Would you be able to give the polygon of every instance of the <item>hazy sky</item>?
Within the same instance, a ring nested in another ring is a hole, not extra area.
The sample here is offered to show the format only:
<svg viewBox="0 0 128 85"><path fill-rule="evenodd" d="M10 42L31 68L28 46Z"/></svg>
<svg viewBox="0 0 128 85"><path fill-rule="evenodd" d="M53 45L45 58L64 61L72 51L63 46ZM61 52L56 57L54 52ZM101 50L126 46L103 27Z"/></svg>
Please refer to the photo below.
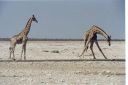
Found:
<svg viewBox="0 0 128 85"><path fill-rule="evenodd" d="M20 32L25 26L29 18L34 14L37 19L39 23L37 23L33 22L32 25L31 30L29 34L29 38L62 38L66 39L73 38L73 39L78 38L82 38L85 31L89 29L92 25L96 25L100 27L104 30L109 34L115 39L124 39L125 37L125 4L124 0L39 0L35 0L24 1L20 0L20 1L17 0L13 1L9 0L7 1L0 1L0 37L8 38Z"/></svg>

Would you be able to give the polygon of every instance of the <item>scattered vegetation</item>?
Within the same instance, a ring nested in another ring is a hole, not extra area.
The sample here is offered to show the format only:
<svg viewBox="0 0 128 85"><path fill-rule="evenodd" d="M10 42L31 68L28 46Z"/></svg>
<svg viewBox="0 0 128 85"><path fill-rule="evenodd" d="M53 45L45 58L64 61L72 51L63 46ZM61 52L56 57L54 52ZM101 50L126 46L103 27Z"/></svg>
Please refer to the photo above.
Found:
<svg viewBox="0 0 128 85"><path fill-rule="evenodd" d="M50 51L53 53L61 53L57 50L52 50L54 51Z"/></svg>

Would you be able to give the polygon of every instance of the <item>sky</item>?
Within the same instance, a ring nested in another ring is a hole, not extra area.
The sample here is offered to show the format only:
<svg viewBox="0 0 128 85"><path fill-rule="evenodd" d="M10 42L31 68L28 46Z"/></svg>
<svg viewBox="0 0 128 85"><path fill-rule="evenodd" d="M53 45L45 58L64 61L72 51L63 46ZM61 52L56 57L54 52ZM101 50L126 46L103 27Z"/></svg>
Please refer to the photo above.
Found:
<svg viewBox="0 0 128 85"><path fill-rule="evenodd" d="M58 39L82 39L85 31L86 31L91 28L92 25L96 25L100 27L110 35L111 35L112 39L125 39L125 1L123 0L29 0L25 1L21 0L0 0L0 38L9 38L17 34L23 30L29 18L34 14L38 21L38 23L32 22L32 26L29 34L28 35L29 38L39 38ZM101 38L103 37L98 36Z"/></svg>

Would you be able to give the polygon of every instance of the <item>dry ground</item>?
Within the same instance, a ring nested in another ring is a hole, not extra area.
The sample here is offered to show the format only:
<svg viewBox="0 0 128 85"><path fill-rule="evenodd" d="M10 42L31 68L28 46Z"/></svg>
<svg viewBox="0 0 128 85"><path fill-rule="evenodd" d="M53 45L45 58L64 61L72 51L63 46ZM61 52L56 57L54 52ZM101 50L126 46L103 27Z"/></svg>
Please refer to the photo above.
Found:
<svg viewBox="0 0 128 85"><path fill-rule="evenodd" d="M9 42L7 41L0 41L0 85L125 85L125 62L123 61L46 61L40 62L36 61L30 62L22 62L24 61L15 62L9 61L11 62L4 61L9 59L9 49L8 51L9 46ZM82 52L83 46L83 42L81 41L29 41L27 45L27 60L33 60L62 59L81 59L77 56ZM109 60L110 59L125 59L125 45L124 41L113 41L111 46L109 47L106 42L103 41L99 42L99 43L103 51ZM16 53L15 51L16 59L20 60L21 45L16 46ZM94 46L94 50L97 59L104 59L103 57L95 45ZM91 59L93 58L90 50L89 49L87 53L85 53L84 59Z"/></svg>

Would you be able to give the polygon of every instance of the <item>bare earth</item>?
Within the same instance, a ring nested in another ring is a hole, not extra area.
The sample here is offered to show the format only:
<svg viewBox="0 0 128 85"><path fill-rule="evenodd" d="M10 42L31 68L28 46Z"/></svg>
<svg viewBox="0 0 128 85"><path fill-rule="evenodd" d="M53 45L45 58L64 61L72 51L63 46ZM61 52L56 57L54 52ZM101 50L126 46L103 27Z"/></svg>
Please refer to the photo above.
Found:
<svg viewBox="0 0 128 85"><path fill-rule="evenodd" d="M14 62L9 60L9 42L7 41L0 41L0 85L125 85L125 61L80 61L78 60L85 59L92 59L93 57L90 50L89 50L85 53L84 58L80 58L78 57L82 51L83 49L83 41L29 41L27 44L27 60L32 60L30 61L25 61L22 59L24 61L16 61ZM111 46L109 47L107 43L108 42L100 41L99 43L101 48L108 59L125 59L125 45L124 41L113 41ZM21 45L17 45L15 53L16 57L16 60L20 60L21 49ZM97 59L104 59L104 58L99 51L96 46L95 44L94 47L94 52L95 54ZM75 61L64 61L67 60L72 59L77 60ZM51 60L53 61L38 61L39 60L48 60L46 59ZM54 61L54 59L59 59L58 61ZM38 60L37 61L33 61L36 60Z"/></svg>

